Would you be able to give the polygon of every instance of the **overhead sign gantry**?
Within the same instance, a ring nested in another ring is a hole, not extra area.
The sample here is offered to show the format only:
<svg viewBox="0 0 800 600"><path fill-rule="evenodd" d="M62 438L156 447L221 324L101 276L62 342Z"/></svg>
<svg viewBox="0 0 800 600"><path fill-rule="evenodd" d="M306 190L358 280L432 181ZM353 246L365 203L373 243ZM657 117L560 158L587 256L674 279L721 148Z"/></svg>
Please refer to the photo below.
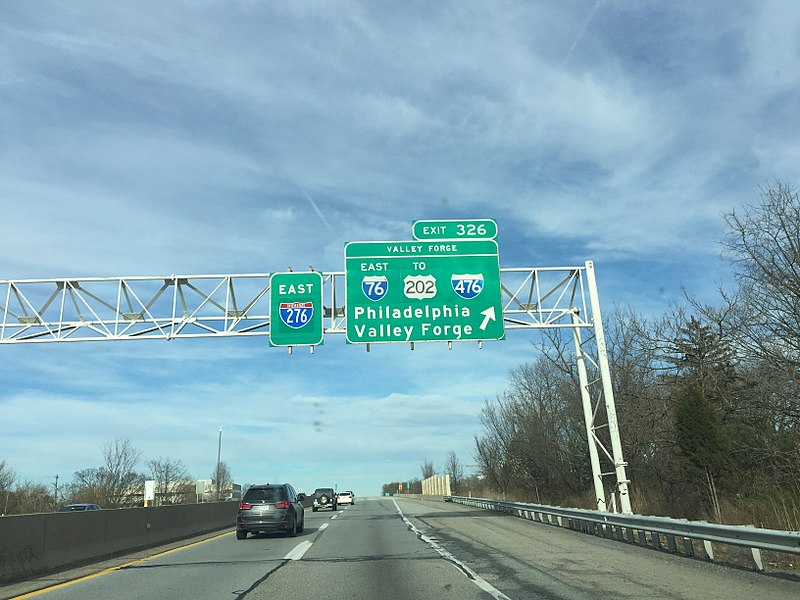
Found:
<svg viewBox="0 0 800 600"><path fill-rule="evenodd" d="M616 492L622 512L631 513L628 484L619 433L593 263L588 260L584 266L499 268L496 223L486 219L466 221L415 221L411 231L415 240L398 242L351 242L345 246L345 272L260 273L225 275L33 279L0 281L0 345L101 340L166 339L268 335L272 346L314 346L323 342L323 334L345 333L348 341L356 343L436 341L501 340L509 329L571 328L573 332L598 510L607 508L602 479L604 475L616 475ZM612 448L606 448L599 431L607 429ZM614 470L603 472L599 463L607 458ZM603 404L608 420L600 422ZM593 332L585 342L581 330Z"/></svg>

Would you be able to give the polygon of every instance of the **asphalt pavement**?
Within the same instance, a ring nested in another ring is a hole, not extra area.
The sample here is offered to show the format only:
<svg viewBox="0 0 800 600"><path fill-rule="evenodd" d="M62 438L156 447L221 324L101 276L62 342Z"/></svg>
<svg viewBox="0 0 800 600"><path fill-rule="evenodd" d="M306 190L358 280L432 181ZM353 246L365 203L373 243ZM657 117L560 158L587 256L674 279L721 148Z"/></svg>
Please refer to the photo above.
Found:
<svg viewBox="0 0 800 600"><path fill-rule="evenodd" d="M763 598L779 600L800 598L800 582L694 560L456 504L404 498L361 498L357 504L335 511L305 512L305 531L293 538L279 534L259 535L237 540L232 530L65 573L0 588L0 598L42 598L46 600L206 599L213 598L259 600L358 599L547 599L644 598L724 600Z"/></svg>

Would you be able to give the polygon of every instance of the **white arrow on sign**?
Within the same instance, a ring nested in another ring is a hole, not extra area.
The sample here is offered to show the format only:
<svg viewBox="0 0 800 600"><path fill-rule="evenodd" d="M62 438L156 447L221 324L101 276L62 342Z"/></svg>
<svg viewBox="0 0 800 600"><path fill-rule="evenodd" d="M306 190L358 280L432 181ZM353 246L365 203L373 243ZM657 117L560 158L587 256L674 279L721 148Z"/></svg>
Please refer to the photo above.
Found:
<svg viewBox="0 0 800 600"><path fill-rule="evenodd" d="M495 309L493 305L480 313L485 316L479 328L482 330L485 330L490 320L491 321L495 321L496 319Z"/></svg>

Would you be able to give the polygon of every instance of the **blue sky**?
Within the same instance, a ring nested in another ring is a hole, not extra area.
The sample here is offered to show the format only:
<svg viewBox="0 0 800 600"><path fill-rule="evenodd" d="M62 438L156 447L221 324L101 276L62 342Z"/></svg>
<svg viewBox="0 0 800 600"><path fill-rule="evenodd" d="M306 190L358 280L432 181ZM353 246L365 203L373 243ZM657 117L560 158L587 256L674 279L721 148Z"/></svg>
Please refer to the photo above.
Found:
<svg viewBox="0 0 800 600"><path fill-rule="evenodd" d="M341 272L346 241L409 239L413 219L495 218L502 267L562 266L594 261L605 312L618 303L654 315L681 298L681 286L711 302L717 283L731 276L720 256L724 212L758 201L759 188L777 179L797 184L800 152L800 5L790 0L747 2L576 1L326 2L7 2L0 28L0 280L63 277L272 272L294 267ZM362 495L378 493L383 482L416 477L423 459L441 467L450 449L470 465L480 407L505 388L508 371L534 356L531 333L517 331L479 351L475 345L384 345L368 353L332 335L314 355L268 348L264 338L0 346L0 455L26 480L48 482L101 462L100 446L115 438L130 438L144 458L180 458L196 478L209 477L215 465L219 426L224 427L222 456L238 482L289 480L302 490L335 483Z"/></svg>

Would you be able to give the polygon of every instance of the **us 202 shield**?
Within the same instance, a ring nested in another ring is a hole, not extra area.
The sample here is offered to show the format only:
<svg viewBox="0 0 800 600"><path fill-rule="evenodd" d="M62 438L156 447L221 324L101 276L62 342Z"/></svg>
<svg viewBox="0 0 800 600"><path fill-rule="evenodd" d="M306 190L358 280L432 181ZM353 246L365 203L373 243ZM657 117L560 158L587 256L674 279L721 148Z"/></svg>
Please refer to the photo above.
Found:
<svg viewBox="0 0 800 600"><path fill-rule="evenodd" d="M407 275L404 280L404 293L408 298L421 299L430 299L435 297L437 293L436 280L433 275Z"/></svg>

